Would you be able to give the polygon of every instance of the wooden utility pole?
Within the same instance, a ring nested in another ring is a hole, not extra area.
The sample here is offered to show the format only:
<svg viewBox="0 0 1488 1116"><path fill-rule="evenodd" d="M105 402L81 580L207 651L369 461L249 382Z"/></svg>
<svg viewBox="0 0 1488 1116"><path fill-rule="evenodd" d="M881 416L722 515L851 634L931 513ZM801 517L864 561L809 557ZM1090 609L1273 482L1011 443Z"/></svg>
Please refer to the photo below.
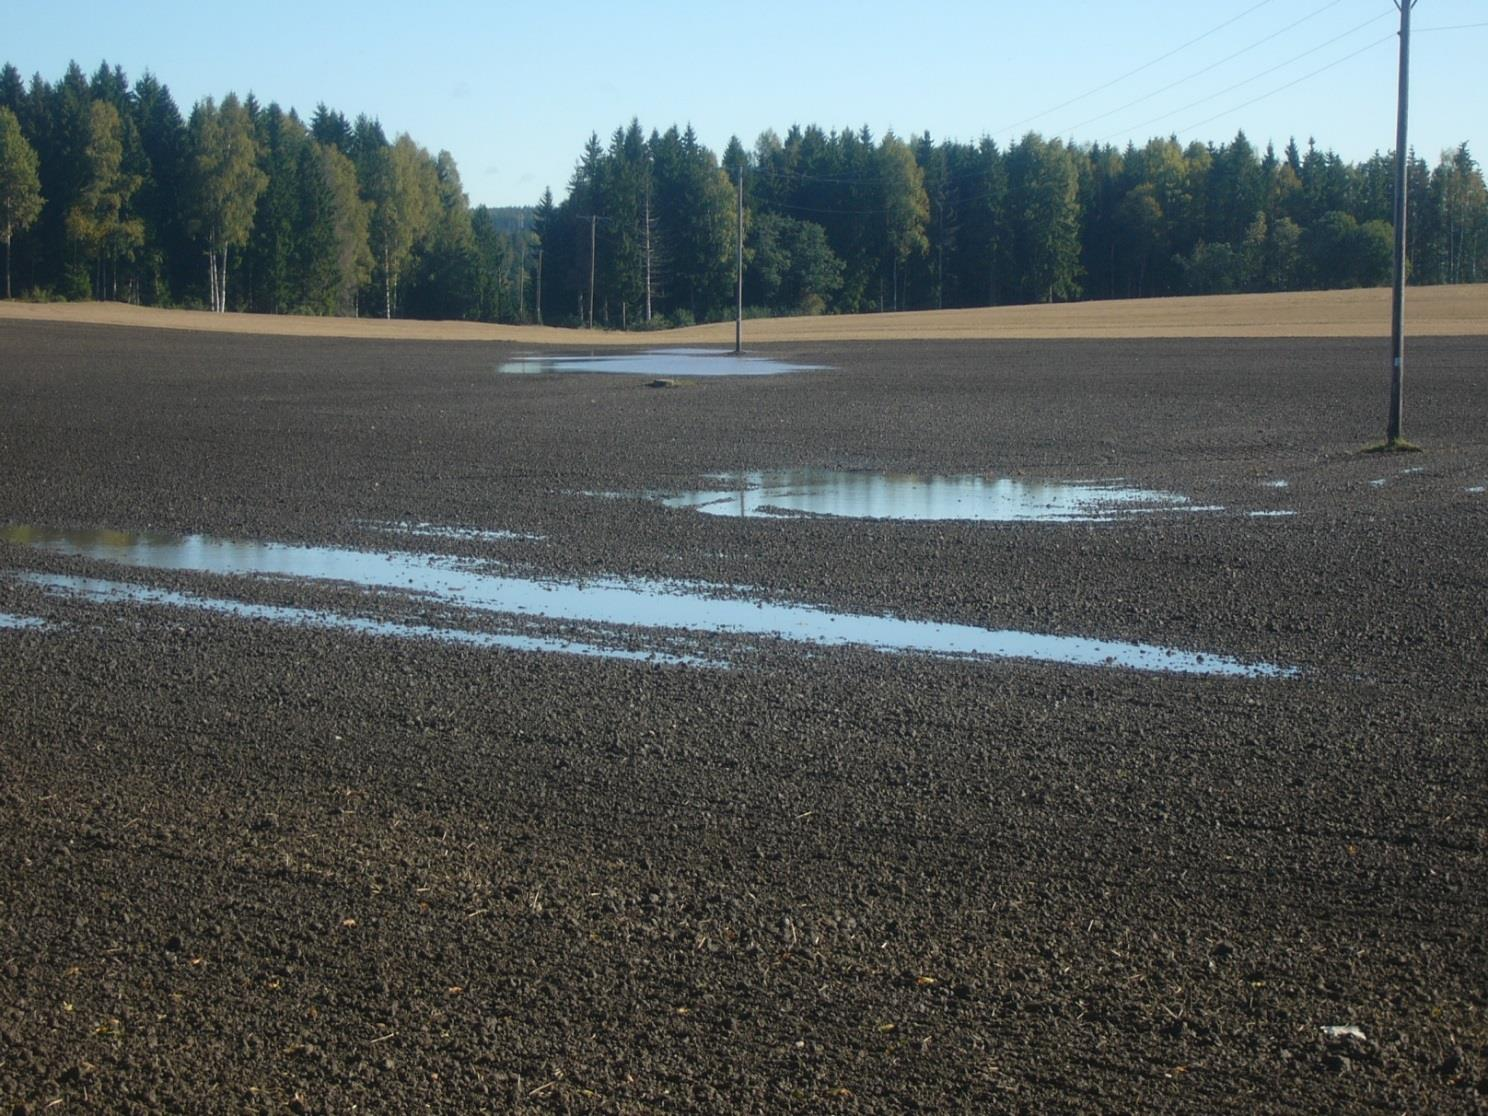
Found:
<svg viewBox="0 0 1488 1116"><path fill-rule="evenodd" d="M737 218L737 285L736 308L736 343L734 353L737 355L742 354L742 317L743 295L743 163L737 166L738 195Z"/></svg>
<svg viewBox="0 0 1488 1116"><path fill-rule="evenodd" d="M596 237L597 215L589 215L591 226L591 256L588 293L588 328L592 330L594 309L596 244Z"/></svg>
<svg viewBox="0 0 1488 1116"><path fill-rule="evenodd" d="M937 309L943 309L943 302L944 244L945 240L944 223L944 214L945 200L944 187L942 183L939 195L938 217L939 231L937 242Z"/></svg>
<svg viewBox="0 0 1488 1116"><path fill-rule="evenodd" d="M542 285L543 257L544 247L540 244L538 250L537 276L535 293L536 309L536 319L539 326L543 325L542 314Z"/></svg>
<svg viewBox="0 0 1488 1116"><path fill-rule="evenodd" d="M1396 446L1402 439L1402 407L1404 364L1404 319L1407 215L1408 211L1408 171L1407 148L1410 15L1417 0L1394 0L1400 12L1397 130L1395 152L1394 240L1394 268L1392 310L1392 367L1389 414L1387 424L1387 446Z"/></svg>
<svg viewBox="0 0 1488 1116"><path fill-rule="evenodd" d="M650 205L651 199L651 183L648 169L648 174L645 191L644 232L645 236L644 255L645 277L644 281L645 297L645 322L650 323L652 319L652 225Z"/></svg>

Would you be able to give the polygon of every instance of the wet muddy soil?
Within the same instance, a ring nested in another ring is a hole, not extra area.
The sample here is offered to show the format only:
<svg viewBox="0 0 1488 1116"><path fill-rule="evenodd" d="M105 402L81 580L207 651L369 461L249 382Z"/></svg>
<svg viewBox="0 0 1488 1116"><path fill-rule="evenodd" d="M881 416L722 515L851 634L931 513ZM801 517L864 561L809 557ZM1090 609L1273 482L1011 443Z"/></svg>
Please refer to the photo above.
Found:
<svg viewBox="0 0 1488 1116"><path fill-rule="evenodd" d="M1407 461L1359 454L1382 425L1388 369L1380 342L971 342L781 346L766 355L823 368L802 376L718 378L661 393L628 376L493 374L519 348L237 337L5 322L0 331L0 678L0 1111L248 1111L1479 1112L1488 1100L1488 623L1487 344L1475 339L1415 343L1407 383L1407 434L1428 451ZM470 600L248 569L163 568L26 542L20 528L348 549L394 565L415 552L551 583L683 582L733 586L732 601L1163 647L1298 668L1296 676L1211 676L1008 658L949 658L735 632L690 633L675 659L575 655L560 645L642 646L646 625L549 616L521 643ZM707 490L710 476L781 470L1009 477L1045 484L1107 478L1219 510L1055 523L703 515L641 494ZM278 622L285 609L356 619L336 626ZM71 578L135 589L61 593ZM192 607L191 599L233 600L236 612Z"/></svg>

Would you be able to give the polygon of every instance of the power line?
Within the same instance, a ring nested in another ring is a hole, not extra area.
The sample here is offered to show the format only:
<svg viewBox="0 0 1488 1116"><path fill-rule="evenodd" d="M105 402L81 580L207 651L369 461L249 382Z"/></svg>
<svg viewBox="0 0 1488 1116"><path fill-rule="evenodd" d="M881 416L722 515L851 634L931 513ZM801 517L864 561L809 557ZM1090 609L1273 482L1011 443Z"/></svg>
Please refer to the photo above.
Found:
<svg viewBox="0 0 1488 1116"><path fill-rule="evenodd" d="M1180 130L1179 134L1184 134L1231 114L1328 71L1396 37L1394 33L1374 41L1312 72L1213 116Z"/></svg>
<svg viewBox="0 0 1488 1116"><path fill-rule="evenodd" d="M831 209L811 207L777 202L771 204L770 208L789 210L802 213L837 216L869 216L887 213L890 207L856 210Z"/></svg>
<svg viewBox="0 0 1488 1116"><path fill-rule="evenodd" d="M1330 2L1274 32L1225 57L1173 82L1125 104L1084 120L1068 129L1061 130L1061 134L1071 134L1080 129L1152 99L1192 80L1210 73L1216 69L1271 41L1344 2L1344 0L1330 0Z"/></svg>
<svg viewBox="0 0 1488 1116"><path fill-rule="evenodd" d="M791 180L799 182L812 182L829 185L881 185L884 181L882 175L876 174L869 176L819 176L800 172L753 169L750 174L782 180ZM971 169L948 174L938 181L943 184L955 183L984 177L990 172L986 169Z"/></svg>
<svg viewBox="0 0 1488 1116"><path fill-rule="evenodd" d="M760 167L752 170L752 173L758 176L833 184L857 184L880 181L879 176L868 177L841 175L819 175L796 171L782 171Z"/></svg>
<svg viewBox="0 0 1488 1116"><path fill-rule="evenodd" d="M770 202L770 209L790 210L795 212L831 216L874 216L889 212L892 207L850 210L811 207L779 202ZM958 206L968 206L998 196L999 191L990 190L984 192L956 198L954 203Z"/></svg>
<svg viewBox="0 0 1488 1116"><path fill-rule="evenodd" d="M1473 23L1427 28L1418 28L1412 30L1412 34L1418 34L1447 31L1470 29L1488 28L1488 22Z"/></svg>
<svg viewBox="0 0 1488 1116"><path fill-rule="evenodd" d="M1176 109L1104 136L1098 142L1104 142L1121 135L1131 133L1203 105L1300 61L1387 17L1389 13L1383 13L1367 20L1333 37L1290 58L1207 96L1191 102Z"/></svg>
<svg viewBox="0 0 1488 1116"><path fill-rule="evenodd" d="M1284 61L1174 110L1101 138L1097 143L1104 143L1117 136L1144 128L1210 102L1306 58L1385 18L1386 13L1366 20ZM1082 126L1158 95L1268 42L1338 5L1343 0L1332 0L1316 10L1206 68L1110 112L1083 122ZM1372 42L1318 69L1181 130L1180 135L1240 110L1328 71L1389 40L1393 34ZM751 172L765 178L803 183L808 182L841 186L882 184L881 176L824 175L759 167ZM773 201L771 206L800 213L833 216L872 216L887 212L887 207L853 210L816 207ZM989 171L984 169L971 169L946 175L939 183L946 185L985 178ZM1251 13L1262 5L1258 4L1186 45L1191 45ZM1180 47L1132 72L1140 72L1185 48ZM1434 30L1453 30L1488 26L1483 23L1429 29ZM963 204L980 198L962 199ZM1083 99L1086 93L1066 104Z"/></svg>
<svg viewBox="0 0 1488 1116"><path fill-rule="evenodd" d="M1165 53L1123 74L1044 111L992 130L991 134L996 135L1031 122L1075 104L1141 73L1208 38L1272 2L1272 0L1262 0L1229 19Z"/></svg>

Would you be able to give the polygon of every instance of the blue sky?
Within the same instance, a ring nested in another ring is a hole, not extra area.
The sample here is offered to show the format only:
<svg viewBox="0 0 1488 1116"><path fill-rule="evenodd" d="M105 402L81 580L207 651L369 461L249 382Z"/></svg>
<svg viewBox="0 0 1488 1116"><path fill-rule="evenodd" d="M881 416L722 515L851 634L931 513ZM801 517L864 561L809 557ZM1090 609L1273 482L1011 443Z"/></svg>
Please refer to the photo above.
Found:
<svg viewBox="0 0 1488 1116"><path fill-rule="evenodd" d="M200 96L250 92L309 117L316 103L379 117L390 137L405 131L428 149L453 153L473 204L530 204L548 184L560 198L584 141L638 117L646 130L690 122L715 152L735 133L749 145L763 129L810 123L968 140L990 135L1001 144L1026 131L1118 144L1176 131L1181 141L1226 141L1242 128L1257 146L1310 136L1352 161L1393 146L1397 11L1392 0L1051 0L1040 3L774 2L486 2L360 3L267 0L250 6L147 0L140 4L7 0L0 60L55 81L75 58L90 74L104 58L135 78L148 68L169 85L184 114ZM1433 163L1441 149L1467 140L1478 158L1488 157L1488 84L1482 73L1488 39L1488 25L1488 0L1418 0L1413 19L1411 143Z"/></svg>

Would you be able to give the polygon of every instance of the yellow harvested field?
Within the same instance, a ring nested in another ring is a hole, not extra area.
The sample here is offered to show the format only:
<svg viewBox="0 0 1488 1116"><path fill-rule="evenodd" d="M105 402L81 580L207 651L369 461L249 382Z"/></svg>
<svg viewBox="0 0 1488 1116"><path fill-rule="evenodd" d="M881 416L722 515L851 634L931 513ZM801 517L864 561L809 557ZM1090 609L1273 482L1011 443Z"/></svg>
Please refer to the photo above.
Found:
<svg viewBox="0 0 1488 1116"><path fill-rule="evenodd" d="M1390 330L1390 290L1381 289L1132 300L953 310L751 320L744 323L746 343L990 339L1388 337ZM506 342L534 345L633 345L733 344L735 324L728 322L662 332L630 333L454 322L280 316L139 308L118 303L36 304L0 301L0 321L15 319L307 337ZM1408 290L1406 318L1408 336L1488 336L1488 284L1416 288Z"/></svg>

